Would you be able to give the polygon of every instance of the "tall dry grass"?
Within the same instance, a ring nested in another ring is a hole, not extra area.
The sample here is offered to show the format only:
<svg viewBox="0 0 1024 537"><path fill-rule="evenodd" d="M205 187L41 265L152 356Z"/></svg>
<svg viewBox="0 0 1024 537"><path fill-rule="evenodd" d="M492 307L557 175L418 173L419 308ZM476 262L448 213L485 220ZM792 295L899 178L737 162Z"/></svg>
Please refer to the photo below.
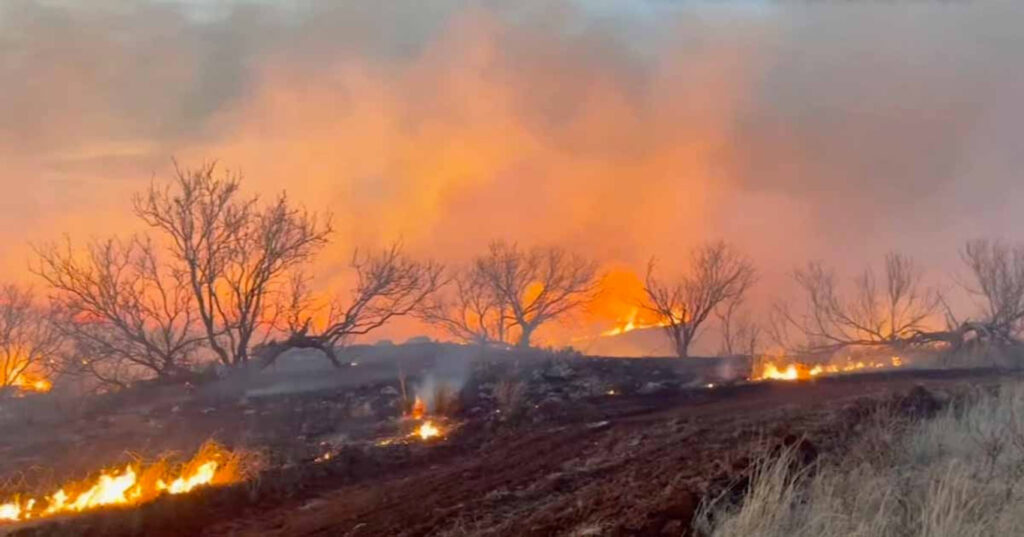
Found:
<svg viewBox="0 0 1024 537"><path fill-rule="evenodd" d="M849 456L798 469L790 452L757 464L746 498L738 506L714 502L704 505L694 524L698 533L715 537L991 537L1024 535L1024 384L1011 384L993 392L979 392L965 402L951 407L935 418L908 424L878 423L865 441L866 453L852 450Z"/></svg>

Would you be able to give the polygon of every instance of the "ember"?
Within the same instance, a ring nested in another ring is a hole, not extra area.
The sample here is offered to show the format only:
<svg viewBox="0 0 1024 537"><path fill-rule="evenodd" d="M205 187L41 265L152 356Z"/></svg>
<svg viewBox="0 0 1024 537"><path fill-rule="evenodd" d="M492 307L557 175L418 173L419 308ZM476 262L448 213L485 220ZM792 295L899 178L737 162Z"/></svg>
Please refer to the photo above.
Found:
<svg viewBox="0 0 1024 537"><path fill-rule="evenodd" d="M163 494L185 494L199 487L228 484L242 479L241 457L214 443L206 443L191 460L179 468L173 470L162 462L147 465L132 463L120 469L104 470L96 479L67 484L51 494L37 498L16 496L8 502L0 504L0 522L19 522L93 510L113 506L134 506L153 500Z"/></svg>

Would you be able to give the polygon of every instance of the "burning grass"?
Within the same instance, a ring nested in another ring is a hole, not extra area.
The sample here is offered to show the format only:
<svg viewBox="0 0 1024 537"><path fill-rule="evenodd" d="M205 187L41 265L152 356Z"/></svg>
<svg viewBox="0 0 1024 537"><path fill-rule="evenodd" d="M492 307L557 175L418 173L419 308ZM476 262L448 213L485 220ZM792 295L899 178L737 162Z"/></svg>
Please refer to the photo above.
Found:
<svg viewBox="0 0 1024 537"><path fill-rule="evenodd" d="M26 493L18 494L0 503L0 524L43 519L113 507L139 506L165 494L174 495L185 494L201 487L225 485L244 480L254 459L250 454L231 451L214 442L206 442L191 459L183 464L175 465L164 459L151 463L136 461L121 467L106 469L93 477L64 484L49 494L34 495Z"/></svg>
<svg viewBox="0 0 1024 537"><path fill-rule="evenodd" d="M52 382L43 375L28 371L25 371L16 376L10 384L11 386L20 390L20 393L32 392L41 393L49 392L52 388Z"/></svg>
<svg viewBox="0 0 1024 537"><path fill-rule="evenodd" d="M893 356L886 360L876 359L848 359L841 362L817 364L805 363L788 359L784 357L762 359L754 364L749 380L754 381L774 380L793 381L809 380L816 377L854 373L874 370L891 369L903 367L905 363L904 359L898 356Z"/></svg>
<svg viewBox="0 0 1024 537"><path fill-rule="evenodd" d="M442 430L431 421L426 421L417 428L414 435L425 441L440 437L442 436Z"/></svg>
<svg viewBox="0 0 1024 537"><path fill-rule="evenodd" d="M1020 535L1024 527L1024 514L1019 507L1024 500L1024 426L1019 419L1024 413L1024 384L1005 385L995 393L980 393L966 404L953 406L934 418L903 423L893 419L878 423L865 433L865 438L842 457L798 470L792 452L763 460L754 471L745 499L738 505L708 504L697 521L697 529L710 537L787 537L874 536L939 537Z"/></svg>
<svg viewBox="0 0 1024 537"><path fill-rule="evenodd" d="M385 438L377 441L376 446L385 446L413 441L428 442L444 438L452 428L450 421L441 412L437 412L438 401L444 401L439 407L457 409L457 393L446 387L439 387L435 394L435 414L431 419L431 413L426 402L417 396L410 407L410 411L402 419L404 432L396 436ZM410 423L412 428L409 433Z"/></svg>
<svg viewBox="0 0 1024 537"><path fill-rule="evenodd" d="M628 316L621 320L618 325L608 330L603 331L600 335L602 337L612 337L628 333L636 330L652 328L660 328L669 324L666 320L658 318L658 315L648 311L642 310L638 307L633 307Z"/></svg>

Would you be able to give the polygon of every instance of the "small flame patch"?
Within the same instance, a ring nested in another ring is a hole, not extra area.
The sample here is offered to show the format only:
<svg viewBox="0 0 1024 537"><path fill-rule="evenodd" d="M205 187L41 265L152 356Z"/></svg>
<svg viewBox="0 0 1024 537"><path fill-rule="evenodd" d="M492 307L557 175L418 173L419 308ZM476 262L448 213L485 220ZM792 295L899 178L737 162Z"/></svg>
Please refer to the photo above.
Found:
<svg viewBox="0 0 1024 537"><path fill-rule="evenodd" d="M96 479L67 484L51 494L40 497L15 497L5 503L0 503L0 523L32 520L117 506L133 506L152 500L163 494L175 495L188 493L199 487L228 484L242 480L241 457L212 442L204 445L190 461L174 471L162 462L147 465L134 462L122 468L102 471Z"/></svg>

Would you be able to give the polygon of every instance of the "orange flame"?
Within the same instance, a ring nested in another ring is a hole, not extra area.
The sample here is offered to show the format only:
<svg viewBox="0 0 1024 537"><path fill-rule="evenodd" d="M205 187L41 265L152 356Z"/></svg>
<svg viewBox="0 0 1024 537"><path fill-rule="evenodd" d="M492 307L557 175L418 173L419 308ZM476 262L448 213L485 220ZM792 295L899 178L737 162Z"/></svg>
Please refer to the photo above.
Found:
<svg viewBox="0 0 1024 537"><path fill-rule="evenodd" d="M428 440L439 437L442 435L441 429L431 421L426 421L417 429L414 435L419 437L422 440Z"/></svg>
<svg viewBox="0 0 1024 537"><path fill-rule="evenodd" d="M24 372L14 379L11 385L24 391L44 393L50 391L52 387L52 383L44 377L26 372Z"/></svg>
<svg viewBox="0 0 1024 537"><path fill-rule="evenodd" d="M14 352L0 357L0 387L7 386L18 389L22 392L48 392L52 387L52 383L41 371L37 361L26 358L19 352Z"/></svg>
<svg viewBox="0 0 1024 537"><path fill-rule="evenodd" d="M414 420L424 420L408 437L425 441L444 436L442 427L433 421L424 419L428 413L428 409L426 403L417 396L408 417ZM390 444L390 441L385 442Z"/></svg>
<svg viewBox="0 0 1024 537"><path fill-rule="evenodd" d="M241 480L240 457L212 442L202 447L192 460L173 473L163 461L147 466L137 463L127 464L123 469L105 470L93 480L67 484L51 494L39 498L33 497L23 498L16 496L8 502L0 504L0 523L25 521L93 510L115 506L133 506L152 500L163 494L177 495L187 493L199 487L232 483Z"/></svg>
<svg viewBox="0 0 1024 537"><path fill-rule="evenodd" d="M611 329L604 331L600 334L603 337L608 337L615 336L631 332L640 329L663 327L670 323L666 320L659 320L651 321L640 317L640 308L634 306L627 317L617 326Z"/></svg>
<svg viewBox="0 0 1024 537"><path fill-rule="evenodd" d="M895 356L886 361L849 361L844 364L819 364L811 365L779 358L774 360L765 360L755 365L749 381L778 380L792 381L807 380L815 377L851 373L866 370L896 368L904 366L904 361L901 357Z"/></svg>
<svg viewBox="0 0 1024 537"><path fill-rule="evenodd" d="M426 405L424 401L417 396L411 410L411 417L417 420L422 419L427 413L427 409Z"/></svg>

